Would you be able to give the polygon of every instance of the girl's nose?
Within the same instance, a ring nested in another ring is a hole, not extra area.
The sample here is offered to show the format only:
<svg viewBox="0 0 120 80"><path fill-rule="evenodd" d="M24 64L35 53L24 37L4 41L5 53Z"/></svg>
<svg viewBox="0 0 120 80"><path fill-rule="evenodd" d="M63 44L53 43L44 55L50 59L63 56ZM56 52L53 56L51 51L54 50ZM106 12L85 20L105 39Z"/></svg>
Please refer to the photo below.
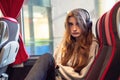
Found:
<svg viewBox="0 0 120 80"><path fill-rule="evenodd" d="M77 30L77 26L75 24L73 27L73 30Z"/></svg>

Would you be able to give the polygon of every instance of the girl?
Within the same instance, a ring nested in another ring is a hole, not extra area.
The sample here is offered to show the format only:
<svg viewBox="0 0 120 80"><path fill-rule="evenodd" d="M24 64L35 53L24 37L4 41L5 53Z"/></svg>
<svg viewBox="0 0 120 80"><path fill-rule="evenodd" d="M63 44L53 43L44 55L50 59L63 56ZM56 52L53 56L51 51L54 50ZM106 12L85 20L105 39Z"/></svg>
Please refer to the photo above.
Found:
<svg viewBox="0 0 120 80"><path fill-rule="evenodd" d="M90 19L89 13L84 9L78 8L80 9L75 9L68 13L67 18L66 16L65 29L65 34L62 41L58 47L55 51L53 57L54 55L54 60L50 54L46 54L40 57L39 59L33 67L29 73L25 80L47 80L45 79L51 80L55 80L53 79L60 80L83 80L85 77L88 71L96 56L98 49L99 46L97 41L92 32L92 23Z"/></svg>

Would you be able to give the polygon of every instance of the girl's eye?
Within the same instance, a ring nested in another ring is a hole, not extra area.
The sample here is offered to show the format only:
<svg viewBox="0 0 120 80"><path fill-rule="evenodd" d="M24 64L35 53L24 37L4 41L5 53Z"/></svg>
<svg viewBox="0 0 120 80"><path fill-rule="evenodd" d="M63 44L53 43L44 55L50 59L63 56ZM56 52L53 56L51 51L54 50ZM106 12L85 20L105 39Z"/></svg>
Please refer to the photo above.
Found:
<svg viewBox="0 0 120 80"><path fill-rule="evenodd" d="M79 23L77 21L76 25L79 26Z"/></svg>
<svg viewBox="0 0 120 80"><path fill-rule="evenodd" d="M71 22L68 22L68 26L73 26L74 25L75 26L79 26L79 23L78 22L75 24Z"/></svg>
<svg viewBox="0 0 120 80"><path fill-rule="evenodd" d="M68 21L68 25L71 26L74 24L70 22L69 23Z"/></svg>

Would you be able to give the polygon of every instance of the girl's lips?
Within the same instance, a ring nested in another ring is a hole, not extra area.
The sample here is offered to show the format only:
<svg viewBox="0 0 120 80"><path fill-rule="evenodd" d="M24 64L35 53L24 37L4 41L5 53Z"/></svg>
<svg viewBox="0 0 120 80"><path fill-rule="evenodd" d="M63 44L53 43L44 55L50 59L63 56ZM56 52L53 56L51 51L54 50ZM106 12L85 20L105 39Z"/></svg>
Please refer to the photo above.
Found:
<svg viewBox="0 0 120 80"><path fill-rule="evenodd" d="M78 33L71 33L74 34L80 34Z"/></svg>

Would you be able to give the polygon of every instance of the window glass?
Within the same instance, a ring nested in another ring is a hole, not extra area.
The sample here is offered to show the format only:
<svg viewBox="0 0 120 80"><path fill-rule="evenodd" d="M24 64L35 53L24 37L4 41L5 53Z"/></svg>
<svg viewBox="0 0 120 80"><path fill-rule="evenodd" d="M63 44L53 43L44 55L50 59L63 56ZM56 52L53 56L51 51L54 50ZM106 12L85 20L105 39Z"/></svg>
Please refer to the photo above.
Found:
<svg viewBox="0 0 120 80"><path fill-rule="evenodd" d="M99 13L99 16L103 15L104 13L110 10L117 1L118 0L100 0L98 1L99 5L98 6L99 10L98 8L99 12L98 10ZM108 2L109 2L109 3L108 4Z"/></svg>
<svg viewBox="0 0 120 80"><path fill-rule="evenodd" d="M51 18L48 16L51 16L51 14L50 1L48 0L43 1L39 0L30 0L28 1L30 2L26 1L23 6L23 10L24 28L23 28L26 49L29 54L32 55L39 55L43 54L47 52L52 52L52 37L51 39L52 35L49 33L52 32L50 28L51 26Z"/></svg>
<svg viewBox="0 0 120 80"><path fill-rule="evenodd" d="M3 15L0 9L0 17L4 16Z"/></svg>

